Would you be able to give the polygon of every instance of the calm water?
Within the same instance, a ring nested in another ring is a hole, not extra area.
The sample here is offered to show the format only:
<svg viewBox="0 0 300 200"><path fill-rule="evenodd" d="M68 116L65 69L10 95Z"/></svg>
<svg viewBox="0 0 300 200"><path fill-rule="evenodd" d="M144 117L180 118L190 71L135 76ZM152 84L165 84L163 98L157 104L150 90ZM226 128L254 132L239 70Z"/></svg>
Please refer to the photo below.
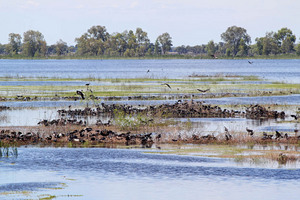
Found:
<svg viewBox="0 0 300 200"><path fill-rule="evenodd" d="M60 199L78 199L82 200L111 199L167 199L178 200L185 199L189 200L196 199L227 199L231 200L240 199L298 199L300 194L300 170L293 168L258 168L241 166L227 159L207 158L187 156L162 155L143 153L145 151L157 151L155 150L131 150L88 148L75 148L71 149L63 148L20 148L18 157L0 158L0 193L6 191L22 191L27 190L32 192L29 197L20 195L16 198L11 195L0 195L0 199L26 199L43 194L54 194ZM62 195L84 195L71 198ZM51 188L63 187L63 189L57 190Z"/></svg>
<svg viewBox="0 0 300 200"><path fill-rule="evenodd" d="M139 77L172 78L182 78L192 74L210 75L221 74L250 75L255 75L259 77L276 81L295 82L300 83L300 60L254 60L254 64L250 65L247 60L194 60L189 60L0 60L0 76L39 77L83 78L91 77L102 78L135 78ZM149 68L150 73L146 73Z"/></svg>

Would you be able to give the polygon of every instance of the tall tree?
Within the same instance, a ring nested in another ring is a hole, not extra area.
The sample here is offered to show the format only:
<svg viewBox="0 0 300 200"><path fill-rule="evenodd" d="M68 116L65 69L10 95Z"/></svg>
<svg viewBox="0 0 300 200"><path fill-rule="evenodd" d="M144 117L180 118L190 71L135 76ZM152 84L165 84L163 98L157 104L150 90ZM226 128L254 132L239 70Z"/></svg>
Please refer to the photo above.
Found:
<svg viewBox="0 0 300 200"><path fill-rule="evenodd" d="M260 55L268 55L273 54L275 55L279 53L279 48L277 43L278 43L275 37L274 38L275 33L273 32L267 32L265 36L265 37L256 38L255 40L256 42L257 53Z"/></svg>
<svg viewBox="0 0 300 200"><path fill-rule="evenodd" d="M188 52L187 48L183 45L178 47L177 48L176 46L175 51L179 53L178 54L182 55L183 54L187 54Z"/></svg>
<svg viewBox="0 0 300 200"><path fill-rule="evenodd" d="M300 43L298 43L296 47L296 53L299 57L300 55Z"/></svg>
<svg viewBox="0 0 300 200"><path fill-rule="evenodd" d="M243 41L245 45L249 45L251 42L251 38L247 33L246 29L242 28L243 27L232 26L230 27L228 27L228 28L225 32L221 34L221 39L225 41L227 46L227 47L233 55L234 57L238 53L241 43L241 41Z"/></svg>
<svg viewBox="0 0 300 200"><path fill-rule="evenodd" d="M140 56L145 56L145 55L148 50L150 42L150 40L149 40L147 32L143 31L141 28L137 28L135 34L137 45L138 45L136 51L139 57Z"/></svg>
<svg viewBox="0 0 300 200"><path fill-rule="evenodd" d="M67 52L68 48L67 43L60 39L61 40L57 41L56 46L56 53L58 56L65 55Z"/></svg>
<svg viewBox="0 0 300 200"><path fill-rule="evenodd" d="M7 50L8 48L7 52L12 55L15 55L19 53L21 48L21 39L22 39L20 34L10 33L9 36L9 44L7 46Z"/></svg>
<svg viewBox="0 0 300 200"><path fill-rule="evenodd" d="M216 46L213 40L210 40L206 46L206 50L208 55L214 55L216 51Z"/></svg>
<svg viewBox="0 0 300 200"><path fill-rule="evenodd" d="M47 51L46 42L44 39L44 38L43 34L38 31L28 30L30 31L25 32L23 38L23 46L24 54L31 57L42 55L45 55Z"/></svg>
<svg viewBox="0 0 300 200"><path fill-rule="evenodd" d="M109 34L107 31L105 26L101 26L100 25L96 26L93 26L89 29L88 29L87 33L85 33L80 37L75 39L76 43L77 41L78 50L78 54L83 55L87 54L88 55L100 55L104 54L105 48L105 44L107 40L108 40L110 35Z"/></svg>
<svg viewBox="0 0 300 200"><path fill-rule="evenodd" d="M166 32L166 33L161 34L163 35L158 36L157 41L160 43L161 47L161 52L163 55L167 52L171 50L171 46L173 46L172 43L172 39L170 35L168 35L170 34Z"/></svg>
<svg viewBox="0 0 300 200"><path fill-rule="evenodd" d="M278 30L278 32L274 34L274 37L277 41L278 46L280 49L282 53L289 53L293 51L294 49L294 44L296 40L296 36L294 35L290 29L286 28L281 28L283 29Z"/></svg>
<svg viewBox="0 0 300 200"><path fill-rule="evenodd" d="M6 48L4 47L6 46L0 43L0 54L5 54L6 53L6 49L5 51Z"/></svg>

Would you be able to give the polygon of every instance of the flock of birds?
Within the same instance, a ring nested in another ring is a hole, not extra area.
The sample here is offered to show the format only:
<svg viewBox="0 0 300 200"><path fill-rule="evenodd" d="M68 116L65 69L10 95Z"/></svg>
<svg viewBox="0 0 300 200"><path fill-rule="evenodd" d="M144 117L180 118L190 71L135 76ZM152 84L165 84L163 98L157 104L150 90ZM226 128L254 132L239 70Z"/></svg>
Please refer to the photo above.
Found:
<svg viewBox="0 0 300 200"><path fill-rule="evenodd" d="M288 139L289 137L289 136L286 132L285 134L281 133L280 132L276 130L275 133L275 139L277 140L281 138L285 138ZM227 141L228 140L232 139L232 135L229 133L229 129L228 128L224 126L225 133L225 137ZM272 134L268 134L265 132L263 132L263 136L262 139L272 139L274 135ZM250 129L247 127L246 126L246 130L249 136L253 137L254 135L254 130ZM297 135L299 131L300 130L296 129L294 130L295 136L296 138L297 136Z"/></svg>
<svg viewBox="0 0 300 200"><path fill-rule="evenodd" d="M84 100L85 98L85 94L84 96L83 90L77 90L76 93L78 95ZM200 92L204 94L205 94L205 93L210 91L209 87L208 89L196 89ZM171 84L165 83L161 84L164 85L170 89L171 89L173 88L169 85ZM92 94L92 90L89 89L89 85L91 84L88 83L86 84L87 88L87 92L89 90ZM216 59L219 58L215 55L212 55L210 56ZM253 61L248 61L249 64L253 64ZM148 69L146 73L150 73L150 69Z"/></svg>
<svg viewBox="0 0 300 200"><path fill-rule="evenodd" d="M85 95L83 91L84 90L77 90L76 93L76 95L79 95L84 101L85 99ZM209 87L208 89L204 89L204 90L201 89L197 89L198 91L204 94L205 94L205 93L210 91ZM90 89L89 88L90 83L88 83L86 84L87 88L87 91L90 91L92 95L93 91ZM173 88L169 85L171 84L165 83L164 83L160 85L164 85L170 89L171 89ZM148 70L147 73L151 71L149 70Z"/></svg>

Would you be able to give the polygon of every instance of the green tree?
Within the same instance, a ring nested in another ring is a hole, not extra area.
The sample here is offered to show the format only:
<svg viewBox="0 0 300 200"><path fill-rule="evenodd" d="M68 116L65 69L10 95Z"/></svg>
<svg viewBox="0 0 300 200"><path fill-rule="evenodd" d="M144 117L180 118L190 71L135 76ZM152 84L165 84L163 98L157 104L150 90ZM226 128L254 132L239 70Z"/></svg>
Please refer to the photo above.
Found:
<svg viewBox="0 0 300 200"><path fill-rule="evenodd" d="M44 56L47 52L47 47L46 42L44 39L44 38L43 34L38 31L28 30L30 31L25 32L23 38L23 50L25 55L30 57L39 56Z"/></svg>
<svg viewBox="0 0 300 200"><path fill-rule="evenodd" d="M137 28L135 34L137 44L137 48L136 51L139 57L140 56L145 56L145 55L149 48L150 40L149 40L147 32L143 31L141 28Z"/></svg>
<svg viewBox="0 0 300 200"><path fill-rule="evenodd" d="M80 55L103 55L105 50L105 44L108 40L110 36L106 29L106 28L107 27L98 25L99 26L93 26L85 33L80 37L75 39L76 43L77 41L78 53Z"/></svg>
<svg viewBox="0 0 300 200"><path fill-rule="evenodd" d="M171 50L171 46L173 46L172 43L172 39L170 35L168 34L170 33L163 33L162 35L158 36L157 40L161 46L161 54L163 55L167 52Z"/></svg>
<svg viewBox="0 0 300 200"><path fill-rule="evenodd" d="M136 51L138 46L137 42L137 38L131 29L128 33L126 30L123 34L123 38L124 37L127 44L126 45L126 49L124 53L124 56L127 56L132 57L136 55Z"/></svg>
<svg viewBox="0 0 300 200"><path fill-rule="evenodd" d="M274 34L274 37L277 41L278 46L280 49L282 53L291 53L294 49L294 44L296 40L296 36L294 35L290 29L286 28L281 28L283 29L278 30L278 32Z"/></svg>
<svg viewBox="0 0 300 200"><path fill-rule="evenodd" d="M249 47L243 39L241 39L239 43L239 48L238 48L239 50L237 54L237 55L242 56L246 56L248 53L249 48L250 50L250 45Z"/></svg>
<svg viewBox="0 0 300 200"><path fill-rule="evenodd" d="M159 42L158 39L155 41L154 50L154 54L156 55L160 55L161 53L161 47Z"/></svg>
<svg viewBox="0 0 300 200"><path fill-rule="evenodd" d="M208 55L214 55L216 51L216 45L212 39L211 42L210 40L206 46L206 50Z"/></svg>
<svg viewBox="0 0 300 200"><path fill-rule="evenodd" d="M299 57L300 55L300 43L298 43L298 45L296 47L296 53Z"/></svg>
<svg viewBox="0 0 300 200"><path fill-rule="evenodd" d="M67 43L60 39L56 44L56 52L57 56L66 55L68 51L68 48Z"/></svg>
<svg viewBox="0 0 300 200"><path fill-rule="evenodd" d="M221 34L221 39L225 41L227 46L227 47L233 55L234 57L239 51L239 49L241 45L241 41L245 42L244 43L243 45L249 45L251 42L251 38L247 33L246 29L242 28L243 27L231 26L225 32Z"/></svg>
<svg viewBox="0 0 300 200"><path fill-rule="evenodd" d="M176 46L175 51L179 53L178 54L182 55L183 54L187 54L188 52L187 48L183 45L178 47L177 48Z"/></svg>
<svg viewBox="0 0 300 200"><path fill-rule="evenodd" d="M7 52L11 55L15 55L19 53L21 48L21 39L22 39L20 34L10 33L9 36L9 44L7 46Z"/></svg>
<svg viewBox="0 0 300 200"><path fill-rule="evenodd" d="M7 53L6 52L6 47L4 46L7 46L0 43L0 55L3 54Z"/></svg>
<svg viewBox="0 0 300 200"><path fill-rule="evenodd" d="M267 32L265 36L265 37L256 38L256 52L260 55L268 55L273 54L275 55L279 53L279 47L278 47L276 38L274 36L275 33L273 32Z"/></svg>

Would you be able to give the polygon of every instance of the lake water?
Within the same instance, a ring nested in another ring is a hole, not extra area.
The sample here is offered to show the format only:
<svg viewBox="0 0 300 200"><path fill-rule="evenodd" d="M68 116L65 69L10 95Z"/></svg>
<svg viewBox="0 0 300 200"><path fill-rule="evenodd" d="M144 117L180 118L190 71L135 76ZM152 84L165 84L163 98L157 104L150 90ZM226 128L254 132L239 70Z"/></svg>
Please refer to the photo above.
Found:
<svg viewBox="0 0 300 200"><path fill-rule="evenodd" d="M177 59L179 60L0 60L0 77L10 76L29 77L49 77L72 78L86 78L90 77L101 78L139 78L143 77L166 78L183 78L193 74L210 75L220 74L241 75L253 75L270 80L296 83L300 83L300 60L254 60L253 64L249 64L247 60L199 60L187 59L183 60ZM150 73L146 72L150 69Z"/></svg>
<svg viewBox="0 0 300 200"><path fill-rule="evenodd" d="M185 199L189 200L198 199L246 200L261 199L298 199L300 192L300 170L294 167L271 168L244 166L236 163L229 159L207 158L191 156L183 156L151 154L163 150L148 149L113 149L91 148L19 148L19 157L1 158L0 161L0 199L37 199L33 197L45 194L56 195L58 200L69 199L89 200L106 199L129 199L133 200L144 199L148 200L156 199L160 200L167 199L178 200ZM22 196L16 192L29 191L29 196ZM15 191L8 195L1 194L6 191ZM70 197L66 195L75 195Z"/></svg>
<svg viewBox="0 0 300 200"><path fill-rule="evenodd" d="M185 156L153 154L162 151L158 149L120 149L98 148L56 148L20 147L18 151L18 156L0 157L0 199L6 200L19 199L39 199L48 194L55 195L59 200L76 199L82 200L115 199L133 200L138 199L170 199L174 200L213 199L237 200L268 199L298 199L300 195L300 170L298 164L286 166L279 165L255 166L239 164L230 159L210 158L191 156ZM206 75L226 74L235 75L253 75L271 81L281 81L289 83L300 83L300 60L255 60L251 66L247 60L194 60L189 60L0 60L0 77L48 77L71 78L141 78L145 77L160 78L186 78L191 74ZM1 105L11 106L13 110L0 111L0 126L32 126L42 119L53 119L59 117L56 111L61 108L74 107L84 107L83 102L77 101L48 101L20 102L1 102ZM291 132L295 129L299 129L299 123L279 124L274 120L262 121L245 119L195 118L190 120L196 131L206 133L223 132L225 126L232 130L241 130L245 131L245 127L252 128L256 131L273 131L278 130ZM300 105L300 95L290 95L273 97L248 97L205 99L206 103L225 105L267 103ZM11 82L1 81L0 85L63 85L70 86L85 85L80 81L61 82L19 81ZM142 101L106 101L107 104L116 103L123 103L135 105L143 104L152 105L163 103L174 103L176 100ZM180 121L185 121L188 119L174 119Z"/></svg>

